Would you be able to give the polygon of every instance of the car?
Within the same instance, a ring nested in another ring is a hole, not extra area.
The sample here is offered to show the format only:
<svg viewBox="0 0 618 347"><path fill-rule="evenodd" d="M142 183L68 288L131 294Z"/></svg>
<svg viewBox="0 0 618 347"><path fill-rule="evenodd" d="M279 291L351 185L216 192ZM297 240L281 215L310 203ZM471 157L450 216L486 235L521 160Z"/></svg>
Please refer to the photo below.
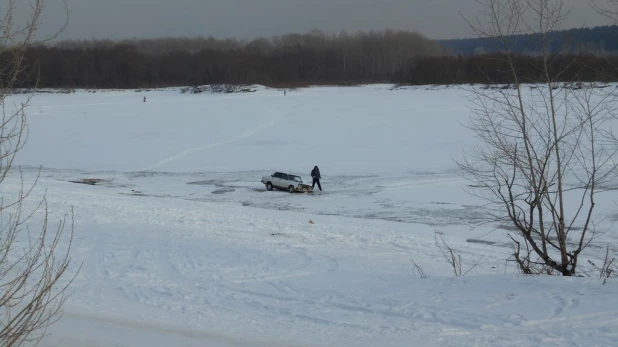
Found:
<svg viewBox="0 0 618 347"><path fill-rule="evenodd" d="M291 193L298 192L312 192L313 189L311 185L305 184L300 176L286 173L282 172L275 172L269 176L263 176L261 181L265 186L267 190L272 191L273 189L277 189L286 190Z"/></svg>

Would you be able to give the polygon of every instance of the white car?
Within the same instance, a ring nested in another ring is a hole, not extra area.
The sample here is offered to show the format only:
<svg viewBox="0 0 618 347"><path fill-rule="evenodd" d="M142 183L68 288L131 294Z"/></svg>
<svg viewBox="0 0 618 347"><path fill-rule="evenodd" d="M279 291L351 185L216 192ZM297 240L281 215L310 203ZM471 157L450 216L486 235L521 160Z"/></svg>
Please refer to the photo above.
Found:
<svg viewBox="0 0 618 347"><path fill-rule="evenodd" d="M271 191L275 188L289 191L290 193L299 192L312 192L312 185L304 184L300 176L280 172L276 172L269 176L264 176L261 181L265 185L267 190Z"/></svg>

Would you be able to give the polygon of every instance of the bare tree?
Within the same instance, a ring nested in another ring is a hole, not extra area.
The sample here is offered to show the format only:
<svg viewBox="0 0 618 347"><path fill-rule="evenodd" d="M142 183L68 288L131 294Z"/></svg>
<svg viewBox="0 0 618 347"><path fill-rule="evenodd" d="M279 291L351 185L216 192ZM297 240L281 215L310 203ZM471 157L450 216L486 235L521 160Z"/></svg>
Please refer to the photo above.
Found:
<svg viewBox="0 0 618 347"><path fill-rule="evenodd" d="M615 119L616 97L610 93L601 92L594 84L558 84L556 81L564 71L555 68L554 63L561 55L549 51L552 31L560 29L561 22L568 14L560 0L475 0L482 6L484 18L469 23L477 35L497 40L503 48L502 58L506 63L512 82L511 86L500 88L472 88L472 109L474 113L469 125L481 141L481 145L466 154L459 164L475 188L474 193L489 200L495 208L489 215L516 230L516 235L511 235L517 246L513 258L525 274L532 274L557 272L565 276L576 275L579 255L593 239L596 231L593 216L597 194L607 188L606 184L616 177L618 144L607 123ZM513 48L518 34L533 33L539 36L541 63L533 67L544 81L540 84L526 85L520 78L520 71Z"/></svg>
<svg viewBox="0 0 618 347"><path fill-rule="evenodd" d="M46 328L58 319L63 304L68 296L67 288L73 278L64 278L70 263L69 255L73 233L73 226L71 222L69 235L65 235L66 215L55 228L48 224L48 211L45 197L33 211L26 211L24 205L33 191L34 185L25 188L23 175L21 188L14 198L4 194L0 199L0 346L20 346L26 344L37 344L46 332ZM24 63L24 54L27 48L35 42L35 36L43 8L43 0L33 0L30 16L25 25L17 25L16 20L16 0L3 1L1 9L0 30L0 103L2 110L2 118L0 124L0 185L12 174L21 174L20 170L12 170L15 157L25 144L28 134L25 112L29 99L18 105L8 104L7 98L13 91L26 67ZM36 212L42 212L43 218L42 226L35 232L30 229L32 219Z"/></svg>

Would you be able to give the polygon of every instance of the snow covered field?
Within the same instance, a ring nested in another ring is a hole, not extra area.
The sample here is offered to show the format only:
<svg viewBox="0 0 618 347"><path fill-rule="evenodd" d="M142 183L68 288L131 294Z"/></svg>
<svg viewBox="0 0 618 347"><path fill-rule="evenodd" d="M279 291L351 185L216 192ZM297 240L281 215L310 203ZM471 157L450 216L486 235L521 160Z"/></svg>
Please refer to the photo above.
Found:
<svg viewBox="0 0 618 347"><path fill-rule="evenodd" d="M536 278L515 276L513 267L505 262L512 251L505 230L489 225L471 229L487 210L483 201L470 196L453 160L476 142L464 125L470 115L465 91L458 88L414 88L395 90L386 85L342 88L311 88L288 92L262 88L253 93L227 94L183 94L174 89L144 92L118 91L35 95L28 109L30 131L28 143L15 162L23 167L26 182L32 182L43 166L37 189L26 207L31 209L46 192L52 222L75 208L74 264L84 264L72 287L74 293L65 306L65 317L52 327L42 346L565 346L614 346L618 340L618 282L586 278ZM277 170L297 173L307 182L313 165L320 166L324 191L307 195L265 190L259 179ZM587 254L594 259L608 242L616 248L618 211L615 191L599 195L597 217L607 231ZM480 264L465 277L456 278L435 244L436 231L463 256L465 270L475 261ZM17 193L21 184L15 174L0 187L3 196ZM429 277L421 278L412 265L414 260ZM86 179L100 179L96 185L73 183ZM10 98L17 103L26 97L18 95ZM31 223L36 228L40 212Z"/></svg>

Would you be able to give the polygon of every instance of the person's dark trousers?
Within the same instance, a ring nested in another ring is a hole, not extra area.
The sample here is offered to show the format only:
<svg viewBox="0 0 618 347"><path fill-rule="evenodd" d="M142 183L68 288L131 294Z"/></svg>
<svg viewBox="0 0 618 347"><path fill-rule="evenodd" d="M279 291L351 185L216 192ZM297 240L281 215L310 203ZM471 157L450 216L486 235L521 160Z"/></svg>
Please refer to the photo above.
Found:
<svg viewBox="0 0 618 347"><path fill-rule="evenodd" d="M313 178L312 190L314 188L316 183L317 183L317 184L319 188L321 192L322 190L322 189L319 179L315 178Z"/></svg>

